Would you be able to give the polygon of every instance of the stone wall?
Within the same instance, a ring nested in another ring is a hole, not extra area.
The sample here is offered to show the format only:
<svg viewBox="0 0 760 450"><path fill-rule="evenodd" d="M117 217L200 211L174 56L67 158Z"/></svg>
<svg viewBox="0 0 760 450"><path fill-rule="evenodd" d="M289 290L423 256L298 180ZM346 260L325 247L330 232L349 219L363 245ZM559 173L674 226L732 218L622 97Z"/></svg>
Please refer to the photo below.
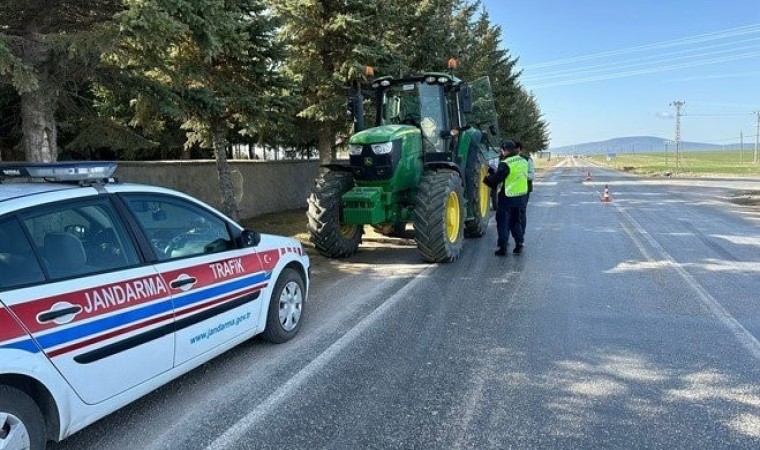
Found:
<svg viewBox="0 0 760 450"><path fill-rule="evenodd" d="M308 194L312 189L319 170L319 161L286 160L288 161L229 161L241 218L250 218L266 213L306 207ZM221 197L215 160L193 160L186 161L119 162L115 176L122 182L151 184L177 190L195 197L219 209L221 205Z"/></svg>

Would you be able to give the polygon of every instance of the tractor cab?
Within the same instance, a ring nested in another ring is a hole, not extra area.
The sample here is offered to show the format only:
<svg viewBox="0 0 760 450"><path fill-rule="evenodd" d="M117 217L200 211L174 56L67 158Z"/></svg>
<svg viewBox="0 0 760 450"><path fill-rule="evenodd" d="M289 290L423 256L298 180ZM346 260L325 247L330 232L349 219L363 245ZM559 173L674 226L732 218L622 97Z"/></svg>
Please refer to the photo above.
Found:
<svg viewBox="0 0 760 450"><path fill-rule="evenodd" d="M459 93L469 93L469 87L451 75L436 73L429 73L420 77L396 79L385 77L374 81L371 85L375 92L375 106L376 126L391 125L406 125L416 127L421 131L424 153L443 153L451 150L451 130L462 126L460 111ZM469 98L468 94L462 97Z"/></svg>

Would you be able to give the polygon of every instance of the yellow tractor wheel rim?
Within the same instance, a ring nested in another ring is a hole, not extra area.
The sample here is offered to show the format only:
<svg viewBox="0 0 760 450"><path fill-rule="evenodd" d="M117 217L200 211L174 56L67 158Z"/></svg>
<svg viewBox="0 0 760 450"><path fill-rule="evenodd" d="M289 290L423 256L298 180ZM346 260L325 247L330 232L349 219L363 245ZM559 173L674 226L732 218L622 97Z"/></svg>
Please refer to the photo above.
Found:
<svg viewBox="0 0 760 450"><path fill-rule="evenodd" d="M445 211L445 218L446 234L449 242L456 242L458 238L460 230L460 204L458 196L456 192L450 192L446 200Z"/></svg>
<svg viewBox="0 0 760 450"><path fill-rule="evenodd" d="M482 181L488 174L487 169L485 165L481 167L480 173L479 194L479 198L480 216L484 217L487 215L489 207L490 191L489 187Z"/></svg>

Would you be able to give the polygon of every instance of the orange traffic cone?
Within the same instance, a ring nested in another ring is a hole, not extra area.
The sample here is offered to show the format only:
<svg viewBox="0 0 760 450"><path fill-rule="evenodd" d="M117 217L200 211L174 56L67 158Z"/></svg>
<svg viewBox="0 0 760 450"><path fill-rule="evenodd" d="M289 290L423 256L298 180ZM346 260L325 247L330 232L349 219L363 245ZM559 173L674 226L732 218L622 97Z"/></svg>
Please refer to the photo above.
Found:
<svg viewBox="0 0 760 450"><path fill-rule="evenodd" d="M601 201L604 202L609 202L611 201L611 197L609 193L609 190L607 185L605 185L603 194L601 198Z"/></svg>

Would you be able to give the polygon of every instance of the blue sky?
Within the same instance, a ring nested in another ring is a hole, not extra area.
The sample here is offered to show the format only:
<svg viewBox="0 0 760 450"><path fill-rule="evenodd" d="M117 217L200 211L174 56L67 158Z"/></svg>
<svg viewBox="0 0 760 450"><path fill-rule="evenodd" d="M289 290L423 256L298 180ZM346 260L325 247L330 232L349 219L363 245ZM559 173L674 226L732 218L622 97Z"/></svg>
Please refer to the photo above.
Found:
<svg viewBox="0 0 760 450"><path fill-rule="evenodd" d="M756 117L752 112L760 109L760 0L483 0L493 23L502 26L503 44L519 61L519 67L523 68L522 84L536 96L542 112L549 123L552 147L604 140L616 137L648 135L674 139L674 108L668 105L675 100L686 101L685 115L682 119L682 140L723 144L739 141L740 130L744 133L745 145L754 145Z"/></svg>

